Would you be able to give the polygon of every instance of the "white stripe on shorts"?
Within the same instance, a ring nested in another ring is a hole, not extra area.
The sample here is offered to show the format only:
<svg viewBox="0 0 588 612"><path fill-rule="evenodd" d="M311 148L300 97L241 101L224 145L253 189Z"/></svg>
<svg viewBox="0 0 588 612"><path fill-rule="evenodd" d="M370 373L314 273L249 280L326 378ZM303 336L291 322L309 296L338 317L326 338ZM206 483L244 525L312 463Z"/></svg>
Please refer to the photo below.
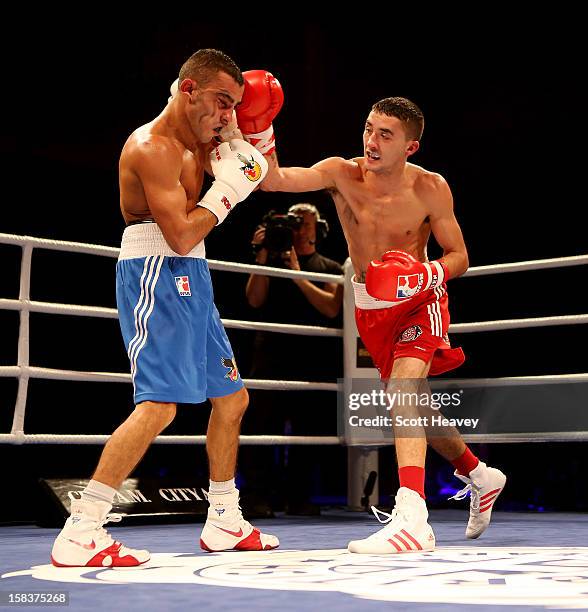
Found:
<svg viewBox="0 0 588 612"><path fill-rule="evenodd" d="M135 375L137 367L137 362L139 355L147 340L148 334L148 330L147 326L148 320L154 308L155 301L154 296L155 287L160 274L160 271L164 260L164 256L159 256L155 258L157 261L157 266L153 281L150 286L149 291L150 291L149 300L149 308L145 314L144 323L144 330L145 330L141 344L138 347L135 353L133 368L134 366L133 379Z"/></svg>
<svg viewBox="0 0 588 612"><path fill-rule="evenodd" d="M435 302L426 306L429 314L430 319L431 331L432 335L442 337L442 320L440 310L439 302Z"/></svg>
<svg viewBox="0 0 588 612"><path fill-rule="evenodd" d="M151 278L153 270L154 257L145 257L143 272L140 279L140 296L133 312L136 333L129 345L127 352L132 363L132 357L134 353L135 346L139 343L143 333L141 316L143 306L148 296L147 286Z"/></svg>
<svg viewBox="0 0 588 612"><path fill-rule="evenodd" d="M163 255L150 258L146 258L143 274L141 278L141 294L137 305L134 312L136 334L129 346L128 352L131 365L131 373L133 380L136 374L137 362L139 354L146 342L148 334L147 326L148 320L153 310L155 301L154 296L155 287L160 274L160 272L164 259ZM148 267L147 279L145 281L145 273Z"/></svg>

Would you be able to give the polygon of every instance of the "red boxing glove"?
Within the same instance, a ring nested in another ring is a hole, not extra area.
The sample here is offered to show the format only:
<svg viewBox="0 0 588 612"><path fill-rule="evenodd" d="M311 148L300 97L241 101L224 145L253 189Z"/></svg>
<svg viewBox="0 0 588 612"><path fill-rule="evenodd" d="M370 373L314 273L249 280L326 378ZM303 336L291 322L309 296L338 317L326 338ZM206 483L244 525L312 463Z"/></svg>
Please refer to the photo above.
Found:
<svg viewBox="0 0 588 612"><path fill-rule="evenodd" d="M378 299L394 302L399 302L409 299L426 290L436 288L443 284L449 277L447 266L441 259L430 262L419 262L411 255L403 251L393 250L384 253L381 260L370 261L366 274L366 289L369 295Z"/></svg>
<svg viewBox="0 0 588 612"><path fill-rule="evenodd" d="M243 72L245 84L243 97L240 105L236 107L236 112L238 125L245 139L258 149L264 155L271 154L275 149L275 140L272 122L279 112L283 104L284 98L282 87L277 79L270 73L264 70L252 70Z"/></svg>

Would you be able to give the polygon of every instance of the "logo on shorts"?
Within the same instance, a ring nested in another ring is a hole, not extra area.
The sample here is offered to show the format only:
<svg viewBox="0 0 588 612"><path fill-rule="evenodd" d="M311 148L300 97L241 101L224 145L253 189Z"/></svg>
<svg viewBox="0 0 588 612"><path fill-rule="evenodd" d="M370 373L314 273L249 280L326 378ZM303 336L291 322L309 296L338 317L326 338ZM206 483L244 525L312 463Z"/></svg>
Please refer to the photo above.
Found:
<svg viewBox="0 0 588 612"><path fill-rule="evenodd" d="M257 181L261 178L262 170L260 165L256 162L252 156L249 159L238 152L237 154L238 159L245 165L239 169L244 172L244 174L247 179L253 182Z"/></svg>
<svg viewBox="0 0 588 612"><path fill-rule="evenodd" d="M423 285L423 273L418 274L406 275L399 275L397 283L397 292L396 297L397 299L410 298L420 291Z"/></svg>
<svg viewBox="0 0 588 612"><path fill-rule="evenodd" d="M189 276L179 276L175 278L174 276L177 289L180 296L191 296L189 281Z"/></svg>
<svg viewBox="0 0 588 612"><path fill-rule="evenodd" d="M221 358L221 362L223 366L230 370L225 374L224 378L227 378L234 382L238 380L239 375L238 371L234 357L232 358Z"/></svg>
<svg viewBox="0 0 588 612"><path fill-rule="evenodd" d="M409 327L402 331L399 337L399 342L410 342L415 340L423 334L421 327L417 325L412 325L414 326Z"/></svg>

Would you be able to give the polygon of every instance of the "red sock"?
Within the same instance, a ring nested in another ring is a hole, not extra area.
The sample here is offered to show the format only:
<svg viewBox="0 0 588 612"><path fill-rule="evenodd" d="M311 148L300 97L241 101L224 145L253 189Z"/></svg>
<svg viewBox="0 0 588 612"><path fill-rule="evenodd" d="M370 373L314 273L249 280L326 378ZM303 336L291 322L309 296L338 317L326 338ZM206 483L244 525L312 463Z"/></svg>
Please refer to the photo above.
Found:
<svg viewBox="0 0 588 612"><path fill-rule="evenodd" d="M424 467L414 466L405 466L403 467L399 467L398 471L399 473L400 487L406 487L417 492L425 500L424 486L425 478L425 472Z"/></svg>
<svg viewBox="0 0 588 612"><path fill-rule="evenodd" d="M465 450L460 456L455 459L451 461L452 464L460 475L468 477L471 471L477 467L479 463L479 459L472 453L470 449L466 446Z"/></svg>

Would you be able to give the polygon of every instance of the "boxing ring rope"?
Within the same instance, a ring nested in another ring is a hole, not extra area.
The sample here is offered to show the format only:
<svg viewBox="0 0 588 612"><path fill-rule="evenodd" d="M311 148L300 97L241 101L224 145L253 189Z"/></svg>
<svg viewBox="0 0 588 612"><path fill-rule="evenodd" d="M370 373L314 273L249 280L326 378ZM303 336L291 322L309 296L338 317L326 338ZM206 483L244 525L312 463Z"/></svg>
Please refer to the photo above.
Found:
<svg viewBox="0 0 588 612"><path fill-rule="evenodd" d="M453 333L465 333L535 327L588 323L588 314L582 315L567 315L479 322L456 324L451 324L449 330ZM0 299L0 309L50 314L73 315L117 319L118 315L117 310L112 308L59 304L26 300ZM225 328L283 333L294 333L300 335L343 337L343 330L325 327L261 322L253 322L230 319L222 319ZM302 272L301 278L306 278Z"/></svg>
<svg viewBox="0 0 588 612"><path fill-rule="evenodd" d="M18 345L18 366L0 366L0 377L18 378L19 383L11 434L0 434L0 443L54 443L101 444L108 439L109 435L74 435L24 434L24 419L29 378L41 379L102 382L131 382L130 373L84 372L37 367L29 365L29 312L107 318L118 318L116 309L99 307L30 301L30 282L33 249L45 249L118 258L119 248L6 234L0 233L0 244L20 246L22 251L19 299L0 299L0 310L20 311L20 323ZM459 333L588 323L588 314L573 315L453 324L449 327L452 333ZM349 265L346 275L338 276L280 269L262 266L209 260L209 265L212 270L242 273L253 273L282 278L298 278L344 285L347 294L346 278L349 274ZM582 265L588 264L588 255L583 255L477 267L470 268L464 277ZM267 331L305 335L345 337L345 330L323 327L222 319L226 328ZM508 377L491 379L486 378L448 381L445 385L473 386L490 383L494 386L566 382L587 382L587 373L553 376ZM526 434L474 434L463 437L468 442L505 442L588 439L588 432L562 432L558 434L533 434L533 440ZM241 444L269 445L280 444L330 445L341 444L339 436L276 436L250 435L241 437ZM244 379L246 386L251 389L312 391L337 391L342 388L337 383ZM173 436L158 436L154 442L176 444L195 443L204 444L205 436L199 435Z"/></svg>

